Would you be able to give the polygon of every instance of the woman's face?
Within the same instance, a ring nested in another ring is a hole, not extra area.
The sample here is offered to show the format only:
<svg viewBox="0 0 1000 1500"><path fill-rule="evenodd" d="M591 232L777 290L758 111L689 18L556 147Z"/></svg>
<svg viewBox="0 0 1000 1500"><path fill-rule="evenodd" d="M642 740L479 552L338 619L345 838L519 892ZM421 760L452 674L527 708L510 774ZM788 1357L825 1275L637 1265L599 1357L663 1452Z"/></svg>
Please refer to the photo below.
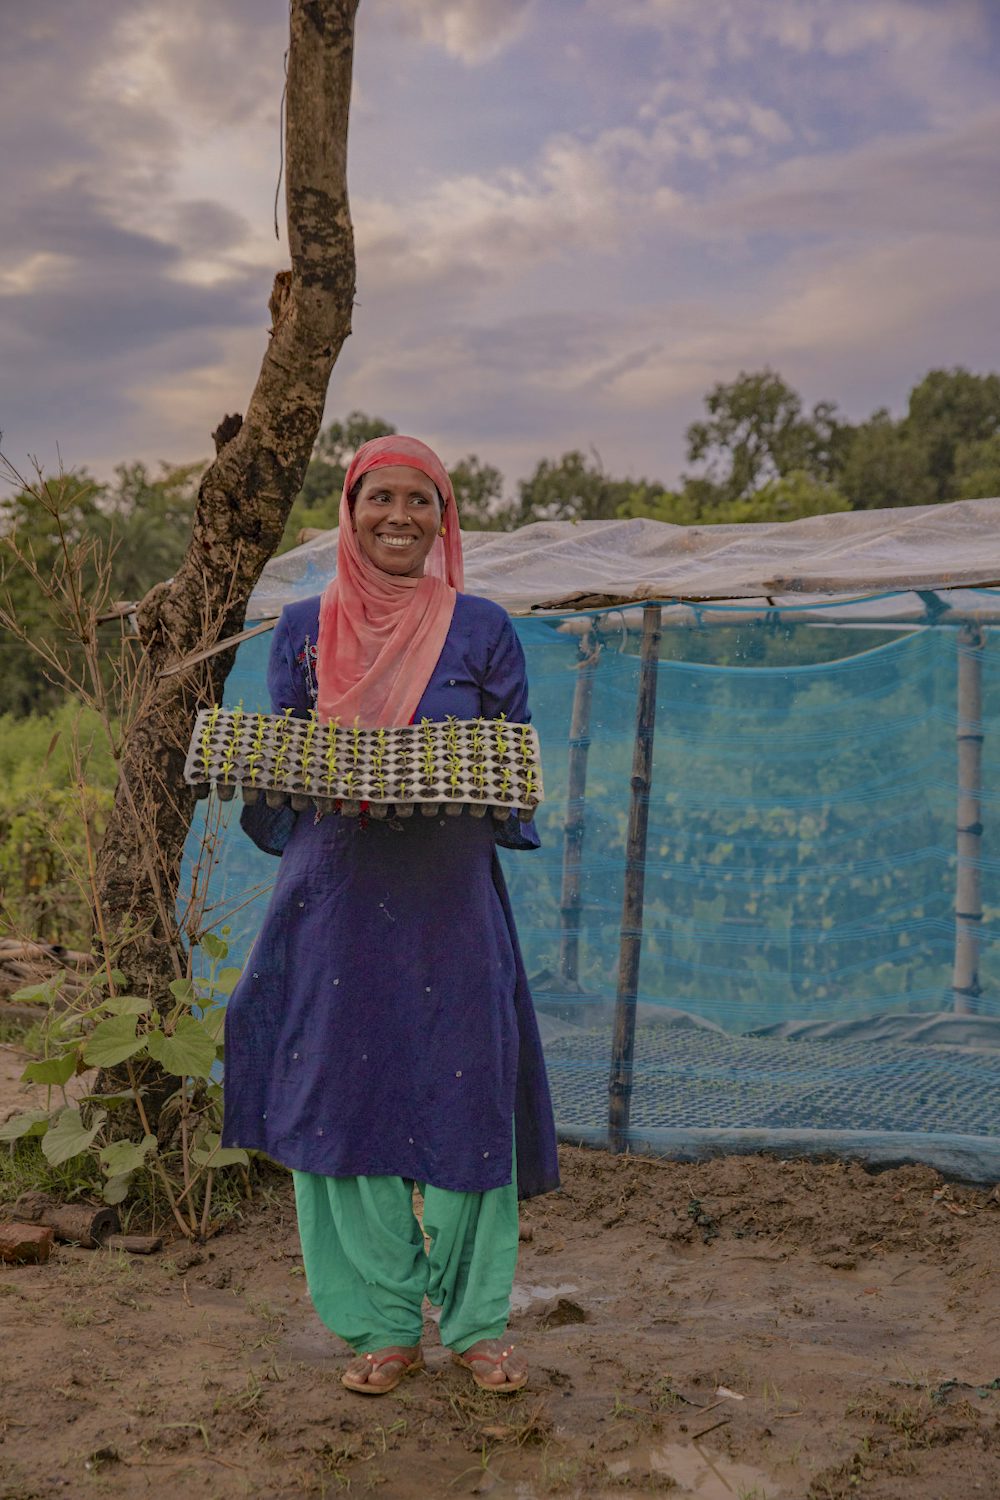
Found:
<svg viewBox="0 0 1000 1500"><path fill-rule="evenodd" d="M395 576L423 577L425 562L441 525L441 506L434 482L419 470L408 466L399 465L377 468L364 475L354 506L353 523L361 550L377 567Z"/></svg>

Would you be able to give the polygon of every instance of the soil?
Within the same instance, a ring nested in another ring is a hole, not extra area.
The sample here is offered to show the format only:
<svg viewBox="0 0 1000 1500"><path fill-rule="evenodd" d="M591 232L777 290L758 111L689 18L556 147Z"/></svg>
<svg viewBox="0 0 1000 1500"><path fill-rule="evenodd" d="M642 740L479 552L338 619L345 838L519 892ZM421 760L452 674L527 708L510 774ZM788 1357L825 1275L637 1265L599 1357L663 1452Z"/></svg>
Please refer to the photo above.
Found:
<svg viewBox="0 0 1000 1500"><path fill-rule="evenodd" d="M150 1259L59 1245L46 1266L0 1266L0 1498L46 1500L50 1497L313 1497L381 1490L393 1500L471 1494L525 1500L546 1496L696 1495L701 1500L994 1500L1000 1493L1000 1201L999 1192L946 1184L932 1169L914 1166L873 1173L855 1164L730 1156L694 1166L565 1148L563 1191L524 1205L512 1335L533 1366L529 1388L507 1399L477 1391L438 1343L433 1318L427 1322L427 1368L386 1397L365 1399L340 1387L346 1349L314 1317L304 1282L289 1183L278 1173L239 1219L199 1247L176 1239Z"/></svg>

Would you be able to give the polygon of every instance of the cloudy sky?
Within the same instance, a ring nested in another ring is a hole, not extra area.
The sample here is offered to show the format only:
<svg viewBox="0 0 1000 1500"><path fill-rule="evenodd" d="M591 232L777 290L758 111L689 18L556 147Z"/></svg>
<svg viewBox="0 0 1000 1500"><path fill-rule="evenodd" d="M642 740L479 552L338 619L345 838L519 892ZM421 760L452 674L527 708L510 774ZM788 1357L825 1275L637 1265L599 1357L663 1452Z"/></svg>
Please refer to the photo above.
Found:
<svg viewBox="0 0 1000 1500"><path fill-rule="evenodd" d="M856 419L882 403L899 412L911 385L931 366L1000 367L999 0L360 0L351 133L351 197L357 233L359 305L330 389L329 417L360 407L436 443L447 462L474 451L517 479L541 456L593 445L613 473L673 480L684 464L683 434L711 383L769 363L812 400L831 398ZM0 424L5 452L20 465L28 453L106 474L122 459L188 461L208 454L210 432L224 411L243 409L265 346L270 279L286 258L272 231L287 4L272 0L1 0L5 62L0 114Z"/></svg>

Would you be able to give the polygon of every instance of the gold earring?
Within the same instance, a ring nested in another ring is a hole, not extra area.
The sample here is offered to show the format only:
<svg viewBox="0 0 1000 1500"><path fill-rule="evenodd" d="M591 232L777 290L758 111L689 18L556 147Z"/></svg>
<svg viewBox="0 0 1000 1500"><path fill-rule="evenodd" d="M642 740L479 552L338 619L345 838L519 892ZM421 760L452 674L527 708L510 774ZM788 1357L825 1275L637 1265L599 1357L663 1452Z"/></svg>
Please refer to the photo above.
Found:
<svg viewBox="0 0 1000 1500"><path fill-rule="evenodd" d="M447 531L446 525L443 522L439 530L439 536L443 537L446 535Z"/></svg>

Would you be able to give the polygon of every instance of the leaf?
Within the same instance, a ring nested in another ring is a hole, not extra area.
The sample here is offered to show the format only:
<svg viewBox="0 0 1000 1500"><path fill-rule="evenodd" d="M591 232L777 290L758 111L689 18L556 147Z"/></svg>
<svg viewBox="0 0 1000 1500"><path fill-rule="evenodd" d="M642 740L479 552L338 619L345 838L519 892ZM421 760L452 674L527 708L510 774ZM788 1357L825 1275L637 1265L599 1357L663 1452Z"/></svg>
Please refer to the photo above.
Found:
<svg viewBox="0 0 1000 1500"><path fill-rule="evenodd" d="M21 1076L21 1081L52 1085L64 1085L76 1071L77 1061L77 1052L73 1049L61 1056L35 1061L26 1066Z"/></svg>
<svg viewBox="0 0 1000 1500"><path fill-rule="evenodd" d="M205 932L200 939L200 945L213 961L218 961L228 956L229 946L225 941L211 932Z"/></svg>
<svg viewBox="0 0 1000 1500"><path fill-rule="evenodd" d="M171 994L179 1001L186 1004L191 1004L195 998L195 991L193 983L189 978L171 980L168 987Z"/></svg>
<svg viewBox="0 0 1000 1500"><path fill-rule="evenodd" d="M117 995L107 997L103 1007L113 1015L141 1016L145 1014L150 1010L152 1002L148 997L144 997L132 995Z"/></svg>
<svg viewBox="0 0 1000 1500"><path fill-rule="evenodd" d="M250 1161L246 1151L240 1148L222 1148L219 1143L221 1137L216 1133L210 1133L205 1138L205 1144L193 1149L191 1153L192 1160L199 1166L211 1166L212 1170L234 1165L247 1166Z"/></svg>
<svg viewBox="0 0 1000 1500"><path fill-rule="evenodd" d="M208 1078L216 1059L216 1041L202 1021L192 1016L182 1016L178 1021L171 1036L167 1036L160 1030L153 1031L144 1039L150 1055L169 1072L183 1077L187 1076Z"/></svg>
<svg viewBox="0 0 1000 1500"><path fill-rule="evenodd" d="M67 1012L49 1019L46 1029L49 1039L74 1042L79 1041L84 1033L84 1029L81 1017L73 1012Z"/></svg>
<svg viewBox="0 0 1000 1500"><path fill-rule="evenodd" d="M132 1175L129 1171L120 1175L110 1178L103 1188L102 1195L104 1202L112 1206L121 1203L128 1193Z"/></svg>
<svg viewBox="0 0 1000 1500"><path fill-rule="evenodd" d="M109 1178L128 1175L142 1167L148 1154L158 1151L157 1137L147 1133L140 1143L126 1140L116 1141L104 1147L100 1153L101 1168Z"/></svg>
<svg viewBox="0 0 1000 1500"><path fill-rule="evenodd" d="M136 1017L131 1015L113 1016L100 1023L85 1043L83 1054L86 1063L99 1067L111 1067L131 1057L143 1047L146 1039L136 1036Z"/></svg>
<svg viewBox="0 0 1000 1500"><path fill-rule="evenodd" d="M40 983L23 987L10 996L11 1000L29 1003L52 1004L65 979L65 974L55 975Z"/></svg>
<svg viewBox="0 0 1000 1500"><path fill-rule="evenodd" d="M238 967L227 967L220 970L212 985L213 990L224 995L231 995L242 974L242 969Z"/></svg>
<svg viewBox="0 0 1000 1500"><path fill-rule="evenodd" d="M111 980L115 987L122 987L127 981L127 976L120 969L112 968L110 976Z"/></svg>
<svg viewBox="0 0 1000 1500"><path fill-rule="evenodd" d="M225 1006L212 1006L207 1008L202 1012L201 1021L209 1034L217 1043L223 1031L226 1011Z"/></svg>
<svg viewBox="0 0 1000 1500"><path fill-rule="evenodd" d="M216 1148L213 1152L203 1148L197 1148L191 1152L192 1159L197 1165L202 1166L208 1165L214 1170L233 1165L239 1165L248 1166L249 1158L245 1150L237 1148Z"/></svg>
<svg viewBox="0 0 1000 1500"><path fill-rule="evenodd" d="M83 1125L79 1109L69 1108L62 1111L42 1139L42 1152L51 1165L59 1165L88 1150L102 1127L106 1116L103 1110L97 1111L94 1117L95 1122L89 1129Z"/></svg>
<svg viewBox="0 0 1000 1500"><path fill-rule="evenodd" d="M12 1117L0 1125L0 1142L10 1142L27 1136L43 1134L49 1126L49 1114L46 1110L36 1109Z"/></svg>

